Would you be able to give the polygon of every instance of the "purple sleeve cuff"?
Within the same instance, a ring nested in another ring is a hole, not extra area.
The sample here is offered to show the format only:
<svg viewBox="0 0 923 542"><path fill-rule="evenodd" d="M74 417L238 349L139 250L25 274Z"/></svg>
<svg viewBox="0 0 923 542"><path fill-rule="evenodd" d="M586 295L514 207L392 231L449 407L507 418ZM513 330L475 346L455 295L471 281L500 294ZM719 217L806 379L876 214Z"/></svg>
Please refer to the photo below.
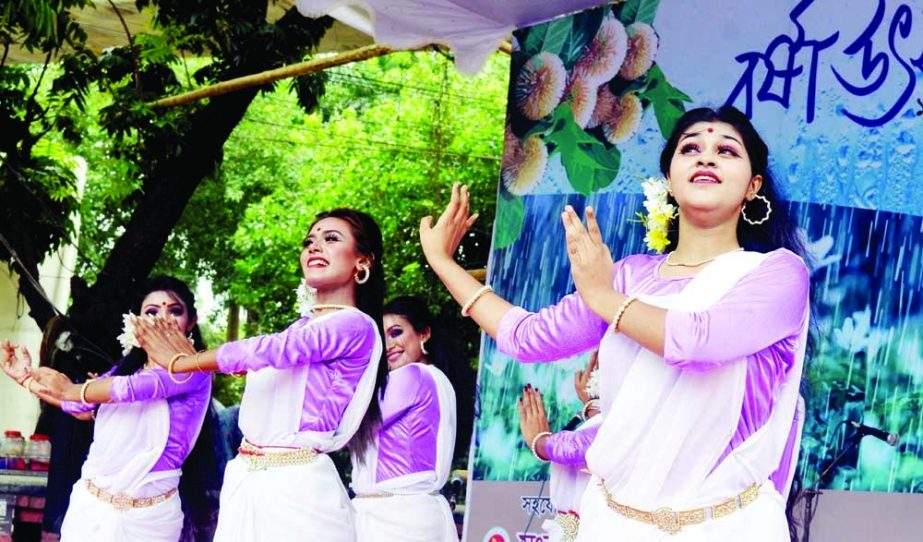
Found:
<svg viewBox="0 0 923 542"><path fill-rule="evenodd" d="M71 414L79 414L88 412L93 410L96 406L95 404L84 404L78 401L63 401L60 406L61 410L66 413Z"/></svg>
<svg viewBox="0 0 923 542"><path fill-rule="evenodd" d="M598 430L598 426L582 431L560 431L550 436L545 442L544 450L549 461L558 464L576 466L581 468L586 466L586 451L592 443Z"/></svg>
<svg viewBox="0 0 923 542"><path fill-rule="evenodd" d="M604 335L608 324L587 307L576 292L563 297L557 304L545 308L534 314L518 307L509 310L502 318L498 330L496 339L499 351L519 361L526 362L552 362L579 354L596 347Z"/></svg>
<svg viewBox="0 0 923 542"><path fill-rule="evenodd" d="M198 390L204 386L210 385L211 379L210 373L197 373L181 374L175 377L182 383L174 382L165 370L159 367L143 370L132 375L111 377L110 386L110 397L112 402L123 403L167 398L185 394Z"/></svg>

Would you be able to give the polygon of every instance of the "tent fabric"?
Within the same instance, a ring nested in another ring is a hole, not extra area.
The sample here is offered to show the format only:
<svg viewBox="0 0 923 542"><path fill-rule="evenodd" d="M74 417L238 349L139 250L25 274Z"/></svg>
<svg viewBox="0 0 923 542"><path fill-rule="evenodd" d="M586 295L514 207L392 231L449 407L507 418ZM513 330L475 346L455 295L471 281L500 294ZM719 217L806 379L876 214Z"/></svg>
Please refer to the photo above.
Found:
<svg viewBox="0 0 923 542"><path fill-rule="evenodd" d="M463 73L475 74L487 59L515 29L533 25L570 13L607 3L600 0L414 0L297 0L298 11L309 18L328 15L360 30L371 33L378 44L396 49L411 49L433 44L445 45L454 51L457 68Z"/></svg>

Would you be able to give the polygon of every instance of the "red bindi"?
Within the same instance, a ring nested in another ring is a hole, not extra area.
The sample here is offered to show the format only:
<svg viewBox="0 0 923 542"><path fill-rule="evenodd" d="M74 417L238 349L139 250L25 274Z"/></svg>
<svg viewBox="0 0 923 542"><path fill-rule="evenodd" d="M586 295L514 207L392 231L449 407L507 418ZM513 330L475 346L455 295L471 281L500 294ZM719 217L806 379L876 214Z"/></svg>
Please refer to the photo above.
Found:
<svg viewBox="0 0 923 542"><path fill-rule="evenodd" d="M707 130L707 132L711 133L715 130L711 127L708 127Z"/></svg>

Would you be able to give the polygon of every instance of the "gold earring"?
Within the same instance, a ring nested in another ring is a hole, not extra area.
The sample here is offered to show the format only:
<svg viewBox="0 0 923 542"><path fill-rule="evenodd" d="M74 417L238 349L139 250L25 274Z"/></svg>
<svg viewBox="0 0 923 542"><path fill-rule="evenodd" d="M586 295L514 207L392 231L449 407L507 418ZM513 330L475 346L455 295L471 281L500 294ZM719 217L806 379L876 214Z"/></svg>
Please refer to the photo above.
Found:
<svg viewBox="0 0 923 542"><path fill-rule="evenodd" d="M355 273L354 278L356 283L361 285L366 283L369 279L371 274L369 266L360 266L360 270ZM360 279L360 274L362 275Z"/></svg>

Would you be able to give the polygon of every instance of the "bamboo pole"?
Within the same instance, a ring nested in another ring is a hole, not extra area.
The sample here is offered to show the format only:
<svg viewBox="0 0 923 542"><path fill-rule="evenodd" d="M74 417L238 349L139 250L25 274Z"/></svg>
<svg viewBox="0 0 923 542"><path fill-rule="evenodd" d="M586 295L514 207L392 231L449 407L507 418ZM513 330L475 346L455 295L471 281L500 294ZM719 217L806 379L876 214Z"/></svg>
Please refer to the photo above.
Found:
<svg viewBox="0 0 923 542"><path fill-rule="evenodd" d="M209 86L151 102L150 105L160 107L173 107L232 92L245 88L268 84L281 79L296 77L324 70L333 67L387 55L393 51L389 48L374 44L334 56L311 60L225 81Z"/></svg>

